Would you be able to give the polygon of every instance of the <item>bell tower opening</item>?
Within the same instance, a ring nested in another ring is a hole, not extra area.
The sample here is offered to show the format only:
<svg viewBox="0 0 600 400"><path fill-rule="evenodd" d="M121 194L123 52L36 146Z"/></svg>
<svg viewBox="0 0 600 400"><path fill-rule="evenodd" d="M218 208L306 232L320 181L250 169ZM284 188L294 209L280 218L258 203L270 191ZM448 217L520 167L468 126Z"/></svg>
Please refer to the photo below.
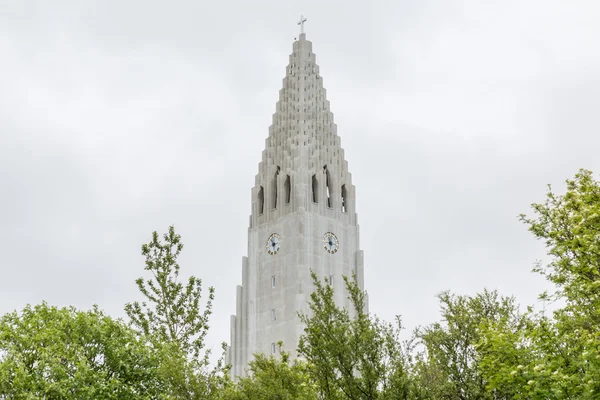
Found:
<svg viewBox="0 0 600 400"><path fill-rule="evenodd" d="M346 213L348 209L348 202L346 185L345 184L341 186L341 198L342 202L341 209L342 212Z"/></svg>
<svg viewBox="0 0 600 400"><path fill-rule="evenodd" d="M275 174L273 178L272 187L272 209L276 209L277 207L278 186L278 178L280 170L280 169L279 165Z"/></svg>
<svg viewBox="0 0 600 400"><path fill-rule="evenodd" d="M258 212L259 214L263 214L264 210L264 189L261 185L258 194Z"/></svg>
<svg viewBox="0 0 600 400"><path fill-rule="evenodd" d="M326 179L326 193L327 207L332 207L331 192L331 183L332 185L331 178L331 174L326 164L324 167L323 165L323 171L325 175Z"/></svg>
<svg viewBox="0 0 600 400"><path fill-rule="evenodd" d="M285 204L289 204L291 200L291 186L290 177L288 174L287 176L284 183L285 200Z"/></svg>
<svg viewBox="0 0 600 400"><path fill-rule="evenodd" d="M318 181L316 177L316 174L313 174L312 179L312 199L314 203L318 203Z"/></svg>

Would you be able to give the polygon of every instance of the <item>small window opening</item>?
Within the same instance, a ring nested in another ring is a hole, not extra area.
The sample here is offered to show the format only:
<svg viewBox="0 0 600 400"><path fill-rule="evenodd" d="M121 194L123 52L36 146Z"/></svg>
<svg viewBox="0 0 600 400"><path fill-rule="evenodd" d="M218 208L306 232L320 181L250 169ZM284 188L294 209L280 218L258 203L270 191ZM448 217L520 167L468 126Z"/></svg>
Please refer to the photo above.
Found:
<svg viewBox="0 0 600 400"><path fill-rule="evenodd" d="M313 201L314 203L318 203L318 181L316 177L316 175L315 173L312 177L312 195Z"/></svg>
<svg viewBox="0 0 600 400"><path fill-rule="evenodd" d="M258 208L259 214L263 214L264 210L264 188L261 186L258 193L258 204L259 210Z"/></svg>
<svg viewBox="0 0 600 400"><path fill-rule="evenodd" d="M284 185L285 197L285 204L289 204L291 200L291 184L290 177L291 176L287 175Z"/></svg>
<svg viewBox="0 0 600 400"><path fill-rule="evenodd" d="M276 284L276 278L274 274L271 278L272 289L273 288L275 288Z"/></svg>
<svg viewBox="0 0 600 400"><path fill-rule="evenodd" d="M333 284L333 275L329 275L329 285L332 286Z"/></svg>
<svg viewBox="0 0 600 400"><path fill-rule="evenodd" d="M274 343L271 343L271 354L275 354L276 352L276 343L272 342Z"/></svg>
<svg viewBox="0 0 600 400"><path fill-rule="evenodd" d="M331 201L331 189L330 191L331 183L331 178L330 173L327 167L327 165L323 166L323 170L326 176L326 191L327 207L331 207L332 206Z"/></svg>
<svg viewBox="0 0 600 400"><path fill-rule="evenodd" d="M277 167L277 170L273 179L273 183L272 187L273 193L272 200L273 198L272 207L274 210L277 206L278 183L278 176L280 171L280 167Z"/></svg>
<svg viewBox="0 0 600 400"><path fill-rule="evenodd" d="M276 313L275 309L272 309L271 312L271 320L274 321L276 320Z"/></svg>
<svg viewBox="0 0 600 400"><path fill-rule="evenodd" d="M345 184L341 186L341 196L342 204L341 208L342 212L346 213L348 208L347 201L347 192Z"/></svg>

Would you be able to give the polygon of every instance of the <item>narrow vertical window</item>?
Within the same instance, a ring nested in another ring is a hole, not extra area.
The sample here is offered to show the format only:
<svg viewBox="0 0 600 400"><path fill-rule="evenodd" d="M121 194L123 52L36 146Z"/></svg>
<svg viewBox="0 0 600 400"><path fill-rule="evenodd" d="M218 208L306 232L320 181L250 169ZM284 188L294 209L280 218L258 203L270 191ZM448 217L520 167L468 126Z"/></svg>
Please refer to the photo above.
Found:
<svg viewBox="0 0 600 400"><path fill-rule="evenodd" d="M291 176L287 175L284 185L285 193L285 204L289 204L291 200L291 186L290 177Z"/></svg>
<svg viewBox="0 0 600 400"><path fill-rule="evenodd" d="M323 168L323 170L326 176L326 191L327 207L331 207L332 206L331 201L331 178L329 170L326 164Z"/></svg>
<svg viewBox="0 0 600 400"><path fill-rule="evenodd" d="M347 212L348 208L347 199L347 190L345 184L341 186L341 197L342 203L341 208L342 212Z"/></svg>
<svg viewBox="0 0 600 400"><path fill-rule="evenodd" d="M276 279L274 274L271 278L272 289L273 288L275 288L276 284Z"/></svg>
<svg viewBox="0 0 600 400"><path fill-rule="evenodd" d="M273 309L271 311L271 320L274 321L276 320L276 311L277 310Z"/></svg>
<svg viewBox="0 0 600 400"><path fill-rule="evenodd" d="M263 214L264 210L264 190L263 186L261 186L258 193L258 210L259 214Z"/></svg>
<svg viewBox="0 0 600 400"><path fill-rule="evenodd" d="M271 343L271 354L275 354L276 350L276 343L272 342L274 343Z"/></svg>
<svg viewBox="0 0 600 400"><path fill-rule="evenodd" d="M313 201L314 203L318 203L318 181L315 173L315 175L312 176L312 195Z"/></svg>
<svg viewBox="0 0 600 400"><path fill-rule="evenodd" d="M332 286L333 284L333 275L329 275L329 285Z"/></svg>
<svg viewBox="0 0 600 400"><path fill-rule="evenodd" d="M277 206L278 185L278 177L280 169L281 168L277 167L277 170L273 179L272 189L273 193L272 198L272 207L274 210Z"/></svg>

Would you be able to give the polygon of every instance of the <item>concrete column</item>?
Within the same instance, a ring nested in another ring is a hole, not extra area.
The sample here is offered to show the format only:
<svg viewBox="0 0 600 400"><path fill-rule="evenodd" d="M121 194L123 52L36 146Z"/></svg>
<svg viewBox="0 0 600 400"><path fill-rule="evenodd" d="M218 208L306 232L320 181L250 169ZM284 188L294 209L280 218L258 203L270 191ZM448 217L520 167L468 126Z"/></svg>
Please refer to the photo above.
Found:
<svg viewBox="0 0 600 400"><path fill-rule="evenodd" d="M242 341L242 332L241 328L242 310L242 286L238 285L236 289L236 317L235 334L236 338L235 343L236 350L235 354L236 358L237 372L236 370L238 376L242 374L243 370L243 364L241 347Z"/></svg>
<svg viewBox="0 0 600 400"><path fill-rule="evenodd" d="M249 285L248 268L248 258L243 256L242 261L242 288L246 289L241 291L243 296L242 303L241 326L241 349L240 347L242 365L246 365L249 362L247 353L248 349L248 290Z"/></svg>
<svg viewBox="0 0 600 400"><path fill-rule="evenodd" d="M234 376L237 376L237 369L238 367L236 355L236 316L231 314L230 319L230 344L228 351L228 357L229 361L227 362L231 364L231 370Z"/></svg>

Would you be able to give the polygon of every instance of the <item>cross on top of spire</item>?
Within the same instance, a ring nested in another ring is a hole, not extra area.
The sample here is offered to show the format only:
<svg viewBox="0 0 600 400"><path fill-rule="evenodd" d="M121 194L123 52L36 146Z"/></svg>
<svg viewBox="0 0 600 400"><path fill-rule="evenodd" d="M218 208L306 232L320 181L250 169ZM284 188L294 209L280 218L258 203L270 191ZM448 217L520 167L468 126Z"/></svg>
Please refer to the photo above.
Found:
<svg viewBox="0 0 600 400"><path fill-rule="evenodd" d="M308 20L302 15L301 14L300 21L296 24L300 25L301 29L301 34L304 34L304 23Z"/></svg>

